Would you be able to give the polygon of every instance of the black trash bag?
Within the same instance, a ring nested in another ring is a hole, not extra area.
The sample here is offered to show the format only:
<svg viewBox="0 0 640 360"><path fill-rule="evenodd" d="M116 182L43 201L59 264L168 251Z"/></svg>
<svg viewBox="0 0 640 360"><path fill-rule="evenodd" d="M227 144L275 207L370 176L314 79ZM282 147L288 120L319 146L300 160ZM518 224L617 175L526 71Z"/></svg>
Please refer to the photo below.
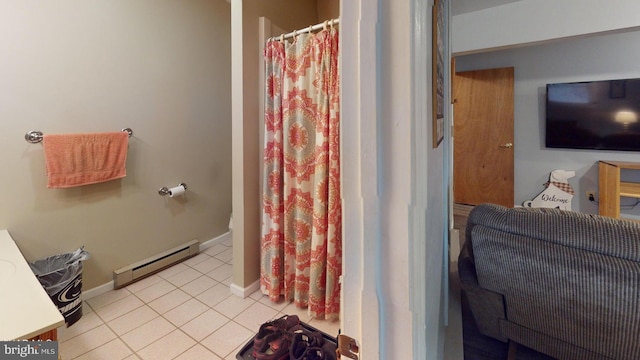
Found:
<svg viewBox="0 0 640 360"><path fill-rule="evenodd" d="M51 256L34 262L29 264L32 270L49 296L62 314L68 327L72 325L82 317L82 302L81 298L82 280L82 261L89 258L90 254L82 247L73 252Z"/></svg>

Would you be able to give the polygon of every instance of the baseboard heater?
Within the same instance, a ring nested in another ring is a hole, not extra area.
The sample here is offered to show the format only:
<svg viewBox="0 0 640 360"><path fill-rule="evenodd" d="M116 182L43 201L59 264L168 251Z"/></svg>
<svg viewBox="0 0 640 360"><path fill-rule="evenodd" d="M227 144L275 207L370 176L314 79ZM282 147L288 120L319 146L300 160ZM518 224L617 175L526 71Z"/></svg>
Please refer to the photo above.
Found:
<svg viewBox="0 0 640 360"><path fill-rule="evenodd" d="M114 288L118 289L129 284L154 274L177 263L185 260L198 254L199 250L199 241L193 240L184 244L161 253L146 259L114 271L113 275L114 283Z"/></svg>

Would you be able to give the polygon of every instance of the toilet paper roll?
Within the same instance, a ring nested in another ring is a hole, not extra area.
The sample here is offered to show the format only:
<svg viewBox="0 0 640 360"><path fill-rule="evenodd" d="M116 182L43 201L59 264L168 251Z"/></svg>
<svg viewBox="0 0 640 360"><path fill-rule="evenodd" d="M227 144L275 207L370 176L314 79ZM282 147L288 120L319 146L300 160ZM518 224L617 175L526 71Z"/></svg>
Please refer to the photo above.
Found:
<svg viewBox="0 0 640 360"><path fill-rule="evenodd" d="M168 189L169 194L169 198L170 197L180 196L183 195L186 189L185 188L183 185L178 185L180 186L173 187Z"/></svg>

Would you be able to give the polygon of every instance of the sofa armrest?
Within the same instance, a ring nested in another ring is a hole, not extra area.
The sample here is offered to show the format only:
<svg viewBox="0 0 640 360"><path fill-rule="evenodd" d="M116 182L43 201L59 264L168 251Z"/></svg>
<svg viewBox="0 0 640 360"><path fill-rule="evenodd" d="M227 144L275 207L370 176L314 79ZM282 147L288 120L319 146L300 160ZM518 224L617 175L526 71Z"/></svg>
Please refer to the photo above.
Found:
<svg viewBox="0 0 640 360"><path fill-rule="evenodd" d="M503 295L480 287L477 279L474 262L470 250L470 243L466 242L462 249L458 259L458 271L462 290L466 296L472 313L480 332L483 334L504 342L508 340L501 332L500 327L500 319L506 319L506 315Z"/></svg>

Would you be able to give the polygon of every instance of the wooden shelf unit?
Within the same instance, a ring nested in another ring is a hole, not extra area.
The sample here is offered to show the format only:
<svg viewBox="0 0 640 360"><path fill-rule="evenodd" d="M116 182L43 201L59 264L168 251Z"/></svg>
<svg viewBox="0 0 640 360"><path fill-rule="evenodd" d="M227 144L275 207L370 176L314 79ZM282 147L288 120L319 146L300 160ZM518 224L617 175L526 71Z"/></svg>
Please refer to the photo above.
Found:
<svg viewBox="0 0 640 360"><path fill-rule="evenodd" d="M640 198L640 182L625 182L621 181L621 170L625 169L632 170L640 170L640 163L636 162L608 161L602 160L599 163L599 214L602 215L616 218L620 218L620 198L625 197Z"/></svg>
<svg viewBox="0 0 640 360"><path fill-rule="evenodd" d="M54 329L50 330L35 337L29 339L29 340L34 341L45 341L49 340L54 341L58 341L57 330L55 327Z"/></svg>

